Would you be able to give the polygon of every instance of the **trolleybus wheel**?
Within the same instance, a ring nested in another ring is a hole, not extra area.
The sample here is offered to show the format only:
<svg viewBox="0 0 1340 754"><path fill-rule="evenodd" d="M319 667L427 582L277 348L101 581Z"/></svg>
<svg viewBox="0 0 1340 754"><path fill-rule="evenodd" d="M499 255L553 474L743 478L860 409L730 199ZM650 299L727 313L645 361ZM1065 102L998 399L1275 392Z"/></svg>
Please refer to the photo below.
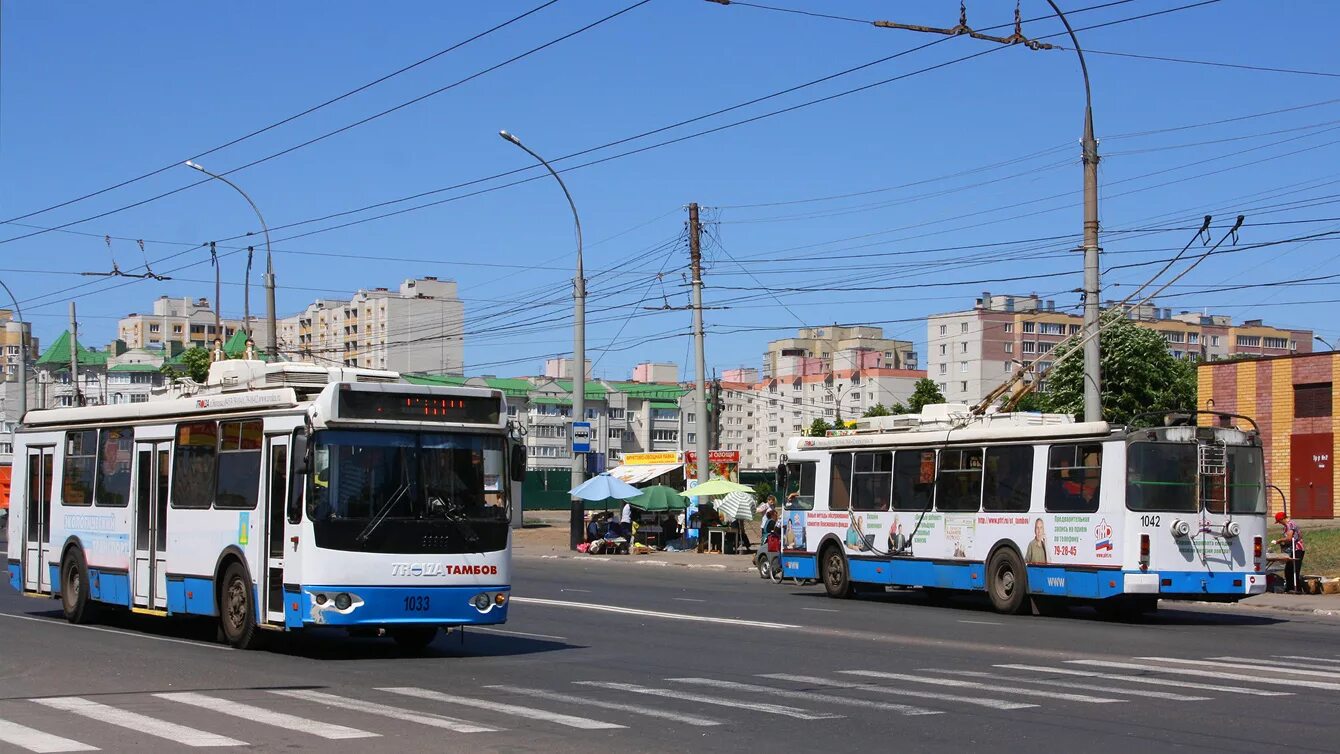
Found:
<svg viewBox="0 0 1340 754"><path fill-rule="evenodd" d="M225 642L237 649L252 649L257 643L257 632L251 584L244 567L239 563L232 563L225 571L219 594L219 612L220 626Z"/></svg>
<svg viewBox="0 0 1340 754"><path fill-rule="evenodd" d="M419 652L426 648L436 637L438 630L437 626L403 626L390 629L389 634L403 652Z"/></svg>
<svg viewBox="0 0 1340 754"><path fill-rule="evenodd" d="M86 564L80 549L72 549L64 558L61 571L61 595L63 612L68 622L75 624L85 624L93 621L97 613L96 605L92 604L88 592L88 577Z"/></svg>
<svg viewBox="0 0 1340 754"><path fill-rule="evenodd" d="M841 551L836 547L831 546L826 549L821 557L822 579L828 597L845 599L851 597L854 592L849 578L846 561Z"/></svg>
<svg viewBox="0 0 1340 754"><path fill-rule="evenodd" d="M1020 614L1028 604L1027 574L1018 554L1010 548L1002 547L990 559L987 576L987 589L993 606L998 612L1008 614Z"/></svg>

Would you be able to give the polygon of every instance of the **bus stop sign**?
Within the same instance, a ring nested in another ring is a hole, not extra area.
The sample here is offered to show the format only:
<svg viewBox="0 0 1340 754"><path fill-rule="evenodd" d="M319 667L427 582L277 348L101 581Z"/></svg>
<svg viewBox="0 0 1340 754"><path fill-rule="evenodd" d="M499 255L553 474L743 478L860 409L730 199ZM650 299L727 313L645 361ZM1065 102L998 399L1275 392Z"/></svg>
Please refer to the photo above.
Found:
<svg viewBox="0 0 1340 754"><path fill-rule="evenodd" d="M591 432L591 422L574 422L572 426L572 451L575 453L586 453L590 452Z"/></svg>

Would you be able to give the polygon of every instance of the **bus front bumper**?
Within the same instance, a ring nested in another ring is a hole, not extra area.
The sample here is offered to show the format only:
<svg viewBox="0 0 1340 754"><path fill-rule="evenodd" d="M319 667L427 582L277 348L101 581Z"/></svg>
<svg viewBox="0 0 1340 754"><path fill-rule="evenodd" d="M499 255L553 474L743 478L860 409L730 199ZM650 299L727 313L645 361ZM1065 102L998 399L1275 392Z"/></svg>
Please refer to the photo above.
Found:
<svg viewBox="0 0 1340 754"><path fill-rule="evenodd" d="M505 622L510 601L510 588L506 586L441 586L423 587L381 586L332 586L302 585L297 592L285 593L286 625L291 628L315 625L355 627L360 626L431 625L441 626L501 624Z"/></svg>

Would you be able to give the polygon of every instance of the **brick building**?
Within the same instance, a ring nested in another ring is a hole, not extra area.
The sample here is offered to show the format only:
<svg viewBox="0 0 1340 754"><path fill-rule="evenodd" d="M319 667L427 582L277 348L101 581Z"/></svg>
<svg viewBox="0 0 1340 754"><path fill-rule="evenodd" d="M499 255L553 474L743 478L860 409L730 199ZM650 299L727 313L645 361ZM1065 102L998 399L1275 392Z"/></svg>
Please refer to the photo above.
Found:
<svg viewBox="0 0 1340 754"><path fill-rule="evenodd" d="M1277 486L1287 497L1291 515L1300 518L1336 518L1335 492L1340 486L1340 469L1334 463L1337 453L1336 439L1340 436L1340 418L1333 409L1340 400L1336 378L1340 373L1340 352L1321 353L1201 364L1198 368L1198 398L1202 408L1247 415L1260 425L1265 453L1267 484ZM1281 509L1280 496L1272 490L1268 494L1271 513Z"/></svg>

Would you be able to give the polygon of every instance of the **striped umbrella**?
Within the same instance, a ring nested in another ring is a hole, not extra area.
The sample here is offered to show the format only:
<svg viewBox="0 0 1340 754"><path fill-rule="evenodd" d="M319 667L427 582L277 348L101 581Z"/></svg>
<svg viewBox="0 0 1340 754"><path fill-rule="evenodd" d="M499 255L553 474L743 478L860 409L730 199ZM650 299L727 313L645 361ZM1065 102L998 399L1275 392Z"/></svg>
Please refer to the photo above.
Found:
<svg viewBox="0 0 1340 754"><path fill-rule="evenodd" d="M730 493L723 498L712 503L718 512L724 520L752 520L757 501L752 493L737 491Z"/></svg>

